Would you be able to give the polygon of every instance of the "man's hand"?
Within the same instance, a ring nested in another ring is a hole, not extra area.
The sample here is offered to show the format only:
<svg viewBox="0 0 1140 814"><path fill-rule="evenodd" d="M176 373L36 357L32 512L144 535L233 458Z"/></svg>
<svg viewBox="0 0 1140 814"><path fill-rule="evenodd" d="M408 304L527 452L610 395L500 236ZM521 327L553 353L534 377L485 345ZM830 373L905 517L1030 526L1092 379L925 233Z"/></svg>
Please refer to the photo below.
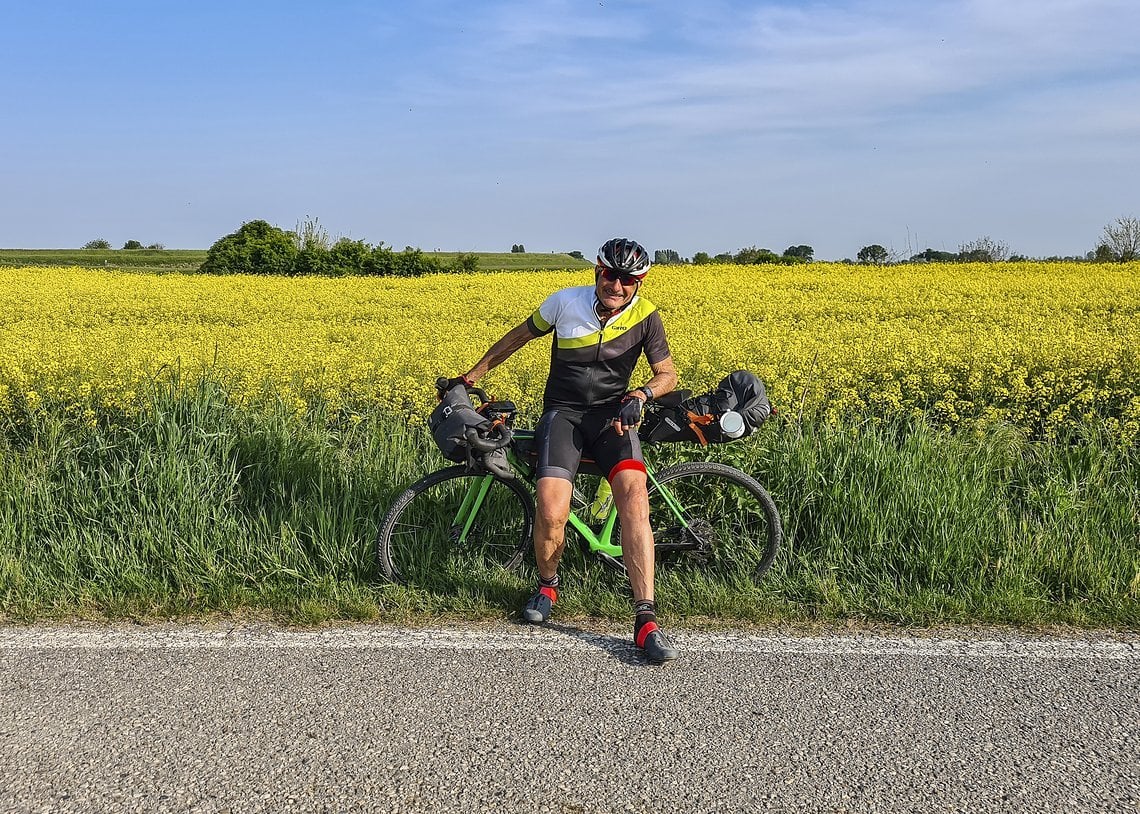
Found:
<svg viewBox="0 0 1140 814"><path fill-rule="evenodd" d="M626 394L620 405L618 414L613 421L618 435L624 435L625 430L634 428L642 421L642 414L645 397L639 390Z"/></svg>
<svg viewBox="0 0 1140 814"><path fill-rule="evenodd" d="M447 379L441 378L436 381L437 391L437 396L442 399L443 395L457 385L462 383L466 388L474 387L475 381L463 375L455 377Z"/></svg>

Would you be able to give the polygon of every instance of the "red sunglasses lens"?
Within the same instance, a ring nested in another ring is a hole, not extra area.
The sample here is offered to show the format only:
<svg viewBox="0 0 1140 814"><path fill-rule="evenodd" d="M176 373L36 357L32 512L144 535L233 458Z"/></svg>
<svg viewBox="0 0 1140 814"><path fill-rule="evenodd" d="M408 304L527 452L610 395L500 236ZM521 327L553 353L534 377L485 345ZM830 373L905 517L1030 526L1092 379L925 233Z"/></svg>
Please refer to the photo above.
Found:
<svg viewBox="0 0 1140 814"><path fill-rule="evenodd" d="M601 271L602 277L608 281L616 281L620 280L623 286L629 286L638 282L638 278L632 275L622 273L617 270L602 266Z"/></svg>

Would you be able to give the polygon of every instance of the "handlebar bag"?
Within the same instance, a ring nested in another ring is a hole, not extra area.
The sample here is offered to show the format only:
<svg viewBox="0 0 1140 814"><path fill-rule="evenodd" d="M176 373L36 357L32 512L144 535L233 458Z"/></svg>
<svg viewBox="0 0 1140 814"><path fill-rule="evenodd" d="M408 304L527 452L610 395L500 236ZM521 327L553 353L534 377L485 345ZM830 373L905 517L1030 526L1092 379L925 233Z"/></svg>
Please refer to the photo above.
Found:
<svg viewBox="0 0 1140 814"><path fill-rule="evenodd" d="M447 460L459 463L468 461L466 447L466 432L470 427L485 433L491 429L492 422L475 411L465 387L460 383L451 388L429 416L429 427L436 445Z"/></svg>

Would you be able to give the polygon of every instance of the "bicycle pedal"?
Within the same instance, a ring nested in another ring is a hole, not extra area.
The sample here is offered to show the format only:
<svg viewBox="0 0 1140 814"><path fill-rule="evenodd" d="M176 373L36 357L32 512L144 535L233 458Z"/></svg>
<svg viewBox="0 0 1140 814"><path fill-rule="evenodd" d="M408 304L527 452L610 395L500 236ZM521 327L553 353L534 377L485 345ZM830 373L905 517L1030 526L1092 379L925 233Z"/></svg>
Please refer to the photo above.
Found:
<svg viewBox="0 0 1140 814"><path fill-rule="evenodd" d="M626 573L626 569L621 560L605 553L597 550L594 555L605 565L613 569L622 573Z"/></svg>

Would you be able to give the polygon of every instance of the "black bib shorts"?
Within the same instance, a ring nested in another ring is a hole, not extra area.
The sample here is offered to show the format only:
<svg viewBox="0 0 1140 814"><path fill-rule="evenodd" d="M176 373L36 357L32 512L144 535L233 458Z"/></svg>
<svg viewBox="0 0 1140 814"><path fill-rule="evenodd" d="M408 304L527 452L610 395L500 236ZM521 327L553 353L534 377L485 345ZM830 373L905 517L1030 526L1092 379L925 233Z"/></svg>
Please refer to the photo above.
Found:
<svg viewBox="0 0 1140 814"><path fill-rule="evenodd" d="M640 439L635 431L627 430L620 437L614 428L615 408L611 405L603 408L578 411L556 408L544 413L536 430L537 464L537 478L554 477L572 481L584 457L593 461L608 481L625 468L645 470Z"/></svg>

